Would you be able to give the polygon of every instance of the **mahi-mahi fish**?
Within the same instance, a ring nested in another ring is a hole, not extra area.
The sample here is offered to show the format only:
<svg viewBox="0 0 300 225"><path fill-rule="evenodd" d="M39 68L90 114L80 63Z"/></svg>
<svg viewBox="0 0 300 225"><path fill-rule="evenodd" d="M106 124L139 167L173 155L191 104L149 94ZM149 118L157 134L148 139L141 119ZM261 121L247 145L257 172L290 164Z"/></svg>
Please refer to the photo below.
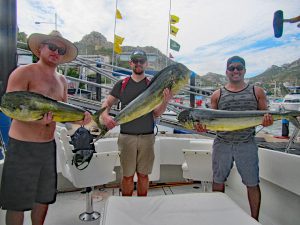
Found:
<svg viewBox="0 0 300 225"><path fill-rule="evenodd" d="M53 121L60 122L72 122L79 121L84 119L84 112L86 111L84 108L63 102L55 100L38 93L26 91L14 91L12 92L8 92L3 95L1 102L1 111L7 116L17 120L24 121L34 121L42 119L45 113L49 112L53 112ZM99 116L102 111L100 111L92 115L92 119L99 125Z"/></svg>
<svg viewBox="0 0 300 225"><path fill-rule="evenodd" d="M264 114L268 114L272 115L274 121L283 119L287 119L291 122L297 127L300 128L300 124L298 119L296 118L300 116L300 111L272 111L262 110L240 111L233 111L219 110L200 108L186 109L179 113L178 117L178 121L186 128L191 130L195 129L195 125L198 123L205 125L208 130L217 131L234 131L257 126L262 124Z"/></svg>
<svg viewBox="0 0 300 225"><path fill-rule="evenodd" d="M17 91L13 92L9 92L3 95L1 103L1 111L11 118L23 121L34 121L42 119L45 113L49 112L53 112L53 120L57 122L73 122L82 120L84 117L84 113L86 110L80 107L63 102L55 100L37 93L25 91ZM163 100L163 90L166 88L170 88L173 94L176 94L183 86L187 84L189 78L190 72L184 65L178 63L169 66L162 70L153 78L145 91L136 98L122 110L120 112L114 119L119 124L127 123L146 114L156 108ZM97 139L104 136L107 132L107 128L100 122L100 114L107 108L103 108L94 114L92 114L92 118L100 130L100 134Z"/></svg>
<svg viewBox="0 0 300 225"><path fill-rule="evenodd" d="M187 67L180 63L176 63L165 68L158 73L154 77L145 91L143 92L132 101L123 109L120 112L114 119L118 124L121 124L129 122L150 112L163 102L163 92L165 88L169 88L172 92L173 95L177 94L180 90L182 88L188 83L190 72Z"/></svg>
<svg viewBox="0 0 300 225"><path fill-rule="evenodd" d="M182 64L176 63L165 68L156 74L148 86L146 90L139 95L124 108L120 112L114 119L119 125L129 122L142 116L154 110L157 106L161 104L163 100L163 92L165 88L169 88L173 95L177 94L188 82L190 74L190 70ZM108 129L102 124L100 136L104 136Z"/></svg>

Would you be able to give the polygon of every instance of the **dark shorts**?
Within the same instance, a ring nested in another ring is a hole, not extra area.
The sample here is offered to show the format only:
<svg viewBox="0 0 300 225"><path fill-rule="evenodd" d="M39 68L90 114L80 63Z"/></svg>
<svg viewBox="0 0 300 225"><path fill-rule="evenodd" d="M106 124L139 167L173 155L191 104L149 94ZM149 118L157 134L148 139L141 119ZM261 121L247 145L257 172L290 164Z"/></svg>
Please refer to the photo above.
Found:
<svg viewBox="0 0 300 225"><path fill-rule="evenodd" d="M243 183L247 186L254 186L258 185L259 181L259 171L258 148L256 143L254 139L252 139L247 142L234 143L226 142L217 138L216 138L213 145L213 153L212 157L213 163L213 181L216 183L224 183L227 179L233 166L233 162L235 162L238 171L241 176Z"/></svg>
<svg viewBox="0 0 300 225"><path fill-rule="evenodd" d="M56 197L57 182L56 159L56 145L54 141L43 143L24 142L10 138L9 140L6 157L4 162L2 178L0 194L0 206L6 210L21 211L32 210L34 203L47 204L55 203Z"/></svg>

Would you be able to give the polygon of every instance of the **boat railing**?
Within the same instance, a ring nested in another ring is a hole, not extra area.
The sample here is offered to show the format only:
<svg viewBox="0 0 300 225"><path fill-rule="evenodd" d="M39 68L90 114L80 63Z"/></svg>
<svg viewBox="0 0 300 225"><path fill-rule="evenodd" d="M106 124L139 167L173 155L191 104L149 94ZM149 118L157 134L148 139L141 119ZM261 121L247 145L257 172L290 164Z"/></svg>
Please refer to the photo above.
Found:
<svg viewBox="0 0 300 225"><path fill-rule="evenodd" d="M285 152L288 153L291 151L292 151L291 148L292 144L295 143L296 140L300 133L300 128L295 127L294 131L293 132L292 136L291 136L286 148Z"/></svg>

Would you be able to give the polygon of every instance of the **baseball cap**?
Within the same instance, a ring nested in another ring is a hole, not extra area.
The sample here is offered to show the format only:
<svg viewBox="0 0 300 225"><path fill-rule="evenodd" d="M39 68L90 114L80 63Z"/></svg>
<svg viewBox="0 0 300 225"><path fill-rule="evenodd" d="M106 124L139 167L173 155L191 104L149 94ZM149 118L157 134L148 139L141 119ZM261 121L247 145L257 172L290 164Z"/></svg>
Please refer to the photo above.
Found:
<svg viewBox="0 0 300 225"><path fill-rule="evenodd" d="M137 49L139 50L134 50L131 54L130 58L131 60L138 59L145 59L143 60L147 61L147 57L146 53L142 50Z"/></svg>
<svg viewBox="0 0 300 225"><path fill-rule="evenodd" d="M227 68L230 64L235 63L241 63L245 68L245 61L242 57L238 56L234 56L230 58L227 60Z"/></svg>

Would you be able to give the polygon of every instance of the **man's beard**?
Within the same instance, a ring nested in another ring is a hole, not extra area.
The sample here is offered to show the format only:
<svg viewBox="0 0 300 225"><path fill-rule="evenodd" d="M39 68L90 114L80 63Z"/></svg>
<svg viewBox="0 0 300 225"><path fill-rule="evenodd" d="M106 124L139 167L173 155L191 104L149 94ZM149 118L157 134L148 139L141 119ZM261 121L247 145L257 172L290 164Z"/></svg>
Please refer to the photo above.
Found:
<svg viewBox="0 0 300 225"><path fill-rule="evenodd" d="M142 69L137 70L136 66L133 70L136 75L142 75L144 72L144 70Z"/></svg>

